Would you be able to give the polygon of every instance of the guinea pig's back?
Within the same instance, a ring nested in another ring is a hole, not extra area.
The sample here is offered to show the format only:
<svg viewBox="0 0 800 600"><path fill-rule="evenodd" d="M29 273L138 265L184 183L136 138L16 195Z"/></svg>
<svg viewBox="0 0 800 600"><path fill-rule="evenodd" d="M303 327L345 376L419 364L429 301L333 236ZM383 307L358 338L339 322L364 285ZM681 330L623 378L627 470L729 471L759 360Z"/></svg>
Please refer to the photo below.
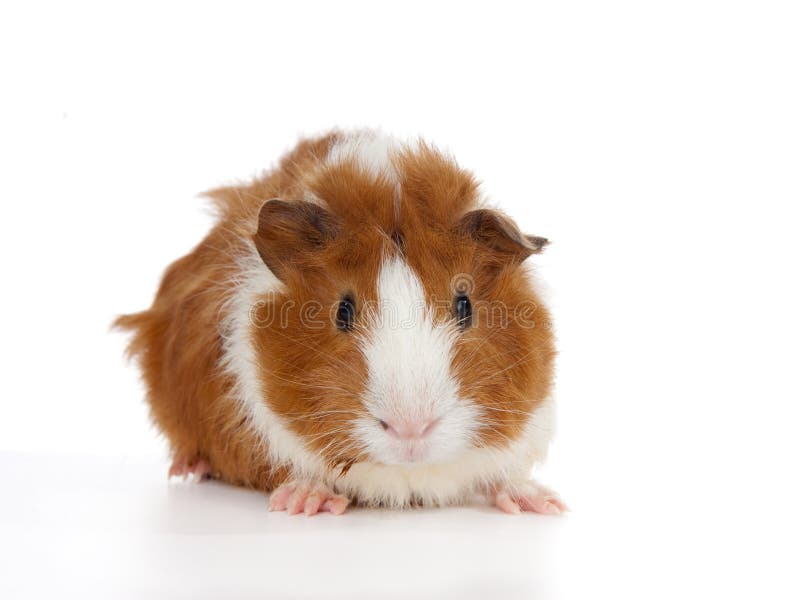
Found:
<svg viewBox="0 0 800 600"><path fill-rule="evenodd" d="M151 416L157 427L167 438L176 462L207 461L216 475L237 483L255 485L258 475L251 460L244 460L256 445L248 429L242 426L229 394L235 383L225 371L219 368L223 350L220 328L228 293L226 282L235 280L237 265L233 254L221 249L234 250L218 226L189 254L176 261L166 270L152 306L146 311L117 318L115 326L133 332L127 352L138 361L143 374Z"/></svg>
<svg viewBox="0 0 800 600"><path fill-rule="evenodd" d="M238 382L226 366L226 340L232 323L242 316L233 313L248 309L235 302L242 284L249 276L247 270L254 251L251 238L256 229L258 211L263 201L275 197L292 198L302 195L304 175L326 156L338 133L302 142L280 162L279 168L248 185L219 188L208 193L217 208L218 223L195 249L169 266L165 272L152 306L145 311L118 317L113 326L132 333L127 354L137 360L142 371L152 418L158 428L168 439L176 463L203 460L210 464L213 475L236 484L269 489L281 482L282 473L269 468L266 444L251 429L236 396Z"/></svg>

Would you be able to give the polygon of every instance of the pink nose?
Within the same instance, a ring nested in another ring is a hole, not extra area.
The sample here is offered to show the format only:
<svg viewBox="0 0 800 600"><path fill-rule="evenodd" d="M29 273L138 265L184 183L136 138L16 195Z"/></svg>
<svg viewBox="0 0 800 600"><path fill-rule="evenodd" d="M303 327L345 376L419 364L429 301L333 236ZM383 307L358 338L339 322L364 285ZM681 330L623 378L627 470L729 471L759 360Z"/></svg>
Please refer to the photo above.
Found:
<svg viewBox="0 0 800 600"><path fill-rule="evenodd" d="M438 423L438 419L428 420L396 420L381 420L380 424L389 435L397 439L404 440L421 440L428 436Z"/></svg>

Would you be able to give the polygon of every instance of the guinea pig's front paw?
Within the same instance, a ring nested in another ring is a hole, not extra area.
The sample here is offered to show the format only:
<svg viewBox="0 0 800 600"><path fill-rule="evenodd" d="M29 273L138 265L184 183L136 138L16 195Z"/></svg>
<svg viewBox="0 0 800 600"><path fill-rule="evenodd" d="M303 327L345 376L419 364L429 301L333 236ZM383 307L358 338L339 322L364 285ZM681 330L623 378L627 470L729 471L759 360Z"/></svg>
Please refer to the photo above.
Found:
<svg viewBox="0 0 800 600"><path fill-rule="evenodd" d="M567 505L551 490L534 481L530 480L519 484L501 486L494 490L493 501L494 505L504 512L511 514L517 514L522 511L526 511L552 515L557 515L569 511Z"/></svg>
<svg viewBox="0 0 800 600"><path fill-rule="evenodd" d="M288 481L277 488L272 492L269 505L269 511L281 511L285 510L291 515L302 513L309 516L326 511L338 516L343 513L350 501L346 497L336 494L324 485L298 481Z"/></svg>

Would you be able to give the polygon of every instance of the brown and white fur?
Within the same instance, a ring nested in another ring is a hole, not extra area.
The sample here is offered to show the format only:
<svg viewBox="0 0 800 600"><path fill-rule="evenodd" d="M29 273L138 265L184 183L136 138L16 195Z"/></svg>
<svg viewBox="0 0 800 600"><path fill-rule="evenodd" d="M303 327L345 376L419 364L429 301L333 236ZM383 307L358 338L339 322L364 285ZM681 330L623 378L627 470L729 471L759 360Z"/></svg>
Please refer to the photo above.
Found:
<svg viewBox="0 0 800 600"><path fill-rule="evenodd" d="M483 205L476 180L444 154L422 142L402 143L374 131L336 133L301 142L273 171L247 185L217 189L209 193L219 212L218 224L194 250L168 267L150 310L120 317L115 324L134 333L128 349L142 367L153 419L170 443L174 461L169 474L211 476L232 483L273 492L270 508L312 514L324 510L340 514L350 502L370 506L402 507L461 503L480 493L504 510L558 513L566 509L557 496L529 478L533 463L544 458L552 432L553 407L550 399L554 351L549 315L536 292L523 260L542 249L548 240L522 234L508 217ZM472 307L471 324L456 321L453 299L467 297ZM347 328L336 318L345 298L353 309Z"/></svg>

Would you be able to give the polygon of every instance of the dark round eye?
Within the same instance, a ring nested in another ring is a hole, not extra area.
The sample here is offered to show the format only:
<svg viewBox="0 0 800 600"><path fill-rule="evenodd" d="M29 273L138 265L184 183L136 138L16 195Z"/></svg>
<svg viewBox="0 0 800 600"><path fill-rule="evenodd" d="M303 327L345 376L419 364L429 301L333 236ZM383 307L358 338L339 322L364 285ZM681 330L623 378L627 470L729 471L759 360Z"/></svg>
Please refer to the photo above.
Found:
<svg viewBox="0 0 800 600"><path fill-rule="evenodd" d="M355 305L352 297L348 296L340 300L336 314L336 327L343 331L349 331L353 329L355 317Z"/></svg>
<svg viewBox="0 0 800 600"><path fill-rule="evenodd" d="M471 325L472 321L472 307L469 298L465 295L458 295L454 301L454 310L458 325L461 329L465 329Z"/></svg>

